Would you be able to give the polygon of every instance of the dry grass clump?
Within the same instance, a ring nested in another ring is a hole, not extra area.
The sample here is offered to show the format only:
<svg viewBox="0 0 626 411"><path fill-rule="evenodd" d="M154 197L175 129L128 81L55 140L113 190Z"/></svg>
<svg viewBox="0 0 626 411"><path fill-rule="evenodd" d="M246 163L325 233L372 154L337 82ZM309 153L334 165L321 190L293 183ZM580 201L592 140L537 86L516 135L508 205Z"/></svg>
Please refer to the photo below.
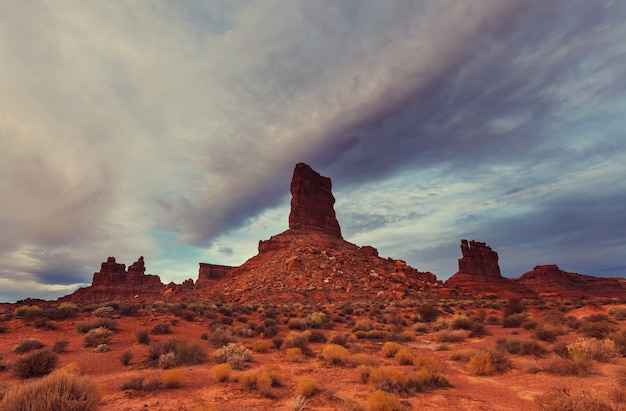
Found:
<svg viewBox="0 0 626 411"><path fill-rule="evenodd" d="M472 374L482 376L491 375L495 373L503 373L513 367L509 359L500 351L480 351L470 358L466 365L466 370Z"/></svg>
<svg viewBox="0 0 626 411"><path fill-rule="evenodd" d="M304 359L304 355L301 349L296 347L292 347L294 348L288 348L285 352L285 357L287 361L292 362L300 362Z"/></svg>
<svg viewBox="0 0 626 411"><path fill-rule="evenodd" d="M370 366L378 366L379 364L378 360L373 356L368 354L362 353L355 353L350 356L349 361L353 366L359 366L363 365Z"/></svg>
<svg viewBox="0 0 626 411"><path fill-rule="evenodd" d="M124 382L120 384L119 388L124 391L129 390L150 392L151 391L155 391L161 389L162 385L162 381L159 379L153 379L145 383L143 377L134 377L129 380Z"/></svg>
<svg viewBox="0 0 626 411"><path fill-rule="evenodd" d="M446 329L438 331L434 334L434 340L437 342L458 342L466 340L470 336L470 331L466 330L449 330Z"/></svg>
<svg viewBox="0 0 626 411"><path fill-rule="evenodd" d="M403 346L396 342L386 342L381 348L381 353L386 357L390 358L394 357Z"/></svg>
<svg viewBox="0 0 626 411"><path fill-rule="evenodd" d="M348 360L349 356L349 351L344 347L340 345L334 344L327 344L322 350L322 358L330 364L334 366L342 366L346 364Z"/></svg>
<svg viewBox="0 0 626 411"><path fill-rule="evenodd" d="M607 310L608 315L616 320L626 320L626 307L622 306L612 306Z"/></svg>
<svg viewBox="0 0 626 411"><path fill-rule="evenodd" d="M614 321L609 319L605 314L595 314L583 318L579 331L580 332L587 337L601 339L606 338L611 333L616 331L617 327Z"/></svg>
<svg viewBox="0 0 626 411"><path fill-rule="evenodd" d="M138 343L142 344L147 345L150 343L149 331L146 329L137 329L135 332L135 336L138 342Z"/></svg>
<svg viewBox="0 0 626 411"><path fill-rule="evenodd" d="M179 369L172 369L164 372L161 378L163 385L167 388L180 388L186 381L186 376L183 370Z"/></svg>
<svg viewBox="0 0 626 411"><path fill-rule="evenodd" d="M312 351L309 346L309 338L310 332L306 331L301 333L295 332L291 332L285 339L283 344L287 349L292 348L299 348L303 354L308 354Z"/></svg>
<svg viewBox="0 0 626 411"><path fill-rule="evenodd" d="M270 364L265 366L263 370L252 370L245 372L241 375L240 380L246 387L249 391L258 390L263 395L267 397L272 397L272 387L278 387L283 385L283 376L281 368L276 364Z"/></svg>
<svg viewBox="0 0 626 411"><path fill-rule="evenodd" d="M298 380L296 388L296 395L301 397L308 398L312 396L319 391L319 385L317 379L307 377L303 377Z"/></svg>
<svg viewBox="0 0 626 411"><path fill-rule="evenodd" d="M268 341L264 340L258 340L253 343L252 348L254 352L261 353L266 353L268 352L270 348L270 344Z"/></svg>
<svg viewBox="0 0 626 411"><path fill-rule="evenodd" d="M95 410L100 400L100 393L98 387L90 380L81 376L63 373L57 373L29 383L21 385L7 393L0 402L0 409L4 411L56 411L60 410L77 411L90 411Z"/></svg>
<svg viewBox="0 0 626 411"><path fill-rule="evenodd" d="M232 367L230 363L224 363L220 364L217 364L211 368L211 372L218 382L225 382L229 380L232 371Z"/></svg>
<svg viewBox="0 0 626 411"><path fill-rule="evenodd" d="M478 349L470 348L464 348L462 349L456 350L451 353L450 358L451 360L456 361L467 362L474 356L480 352Z"/></svg>
<svg viewBox="0 0 626 411"><path fill-rule="evenodd" d="M534 398L540 410L549 411L563 410L574 411L610 411L623 409L624 397L624 392L619 393L615 390L609 393L609 398L613 404L609 403L599 393L583 390L572 394L568 388L554 388Z"/></svg>
<svg viewBox="0 0 626 411"><path fill-rule="evenodd" d="M401 398L397 395L387 392L380 390L378 390L368 395L367 399L368 411L404 411L410 408L402 402Z"/></svg>
<svg viewBox="0 0 626 411"><path fill-rule="evenodd" d="M19 378L25 379L45 376L53 370L57 363L58 359L58 355L48 349L39 349L41 350L32 351L17 359L13 365L13 373Z"/></svg>
<svg viewBox="0 0 626 411"><path fill-rule="evenodd" d="M212 331L208 336L208 340L215 348L219 348L227 345L234 342L235 340L229 328L222 326L218 326L212 330Z"/></svg>
<svg viewBox="0 0 626 411"><path fill-rule="evenodd" d="M552 323L541 323L534 328L533 337L543 341L550 342L555 342L558 336L565 333L560 325L556 325Z"/></svg>
<svg viewBox="0 0 626 411"><path fill-rule="evenodd" d="M396 393L403 392L407 392L409 388L409 378L404 372L393 367L381 366L382 367L371 368L369 375L369 382L371 382L377 390Z"/></svg>
<svg viewBox="0 0 626 411"><path fill-rule="evenodd" d="M409 348L403 347L395 354L394 359L401 365L412 365L415 357Z"/></svg>
<svg viewBox="0 0 626 411"><path fill-rule="evenodd" d="M557 375L589 376L592 372L593 362L594 358L600 358L604 359L608 357L612 358L619 353L611 339L599 341L595 339L585 338L581 338L566 346L566 352L558 352L562 356L554 359L547 367L547 371Z"/></svg>
<svg viewBox="0 0 626 411"><path fill-rule="evenodd" d="M223 363L227 363L231 364L232 368L236 370L242 370L245 366L246 363L252 361L252 352L244 346L232 343L216 351L214 355L217 363L219 364Z"/></svg>

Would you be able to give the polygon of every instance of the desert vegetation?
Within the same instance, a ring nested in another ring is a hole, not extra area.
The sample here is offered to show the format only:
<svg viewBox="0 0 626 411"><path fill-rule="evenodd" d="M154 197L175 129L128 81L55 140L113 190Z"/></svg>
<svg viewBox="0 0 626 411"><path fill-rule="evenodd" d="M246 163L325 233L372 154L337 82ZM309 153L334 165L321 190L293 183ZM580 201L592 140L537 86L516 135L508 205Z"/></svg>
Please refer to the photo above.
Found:
<svg viewBox="0 0 626 411"><path fill-rule="evenodd" d="M65 409L88 410L117 408L124 404L165 409L231 409L223 398L236 398L240 407L285 407L289 409L402 410L425 408L464 409L468 397L483 401L498 401L510 409L564 410L573 409L626 409L626 303L616 299L590 300L408 299L330 302L309 301L265 303L175 302L85 304L65 304L54 307L27 305L4 308L0 314L0 409ZM52 398L66 391L82 398L73 408ZM52 326L37 326L37 319L49 320ZM75 364L80 373L67 372L69 364ZM536 395L521 394L530 387ZM26 400L36 394L41 401ZM17 407L28 402L31 408Z"/></svg>

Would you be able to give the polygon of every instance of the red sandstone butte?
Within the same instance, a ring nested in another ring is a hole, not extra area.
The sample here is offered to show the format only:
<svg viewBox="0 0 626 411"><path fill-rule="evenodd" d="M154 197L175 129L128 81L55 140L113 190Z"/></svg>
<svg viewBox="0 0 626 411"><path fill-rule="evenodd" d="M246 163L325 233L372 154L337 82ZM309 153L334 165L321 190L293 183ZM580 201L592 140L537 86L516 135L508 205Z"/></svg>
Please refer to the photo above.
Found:
<svg viewBox="0 0 626 411"><path fill-rule="evenodd" d="M501 276L497 253L483 242L462 240L461 244L462 258L458 260L459 271L456 273L445 282L445 287L449 289L455 289L478 296L496 296L500 298L529 298L536 297L536 293L522 285L518 284L513 280ZM447 294L452 290L446 290Z"/></svg>
<svg viewBox="0 0 626 411"><path fill-rule="evenodd" d="M376 249L371 246L360 247L343 239L333 206L335 200L331 191L332 184L329 178L321 176L307 165L300 162L295 168L291 184L292 199L288 230L259 242L258 254L241 265L230 270L217 282L203 280L203 292L212 292L227 300L238 301L259 298L288 299L307 297L316 299L343 298L354 296L379 297L398 297L428 293L433 289L442 286L433 273L420 272L403 261L379 257ZM211 265L201 266L201 276L217 278L222 272Z"/></svg>
<svg viewBox="0 0 626 411"><path fill-rule="evenodd" d="M78 301L103 301L120 300L124 301L150 299L160 297L164 288L158 275L145 274L144 258L141 257L129 267L127 272L125 268L125 264L117 263L114 257L108 257L107 261L101 264L101 268L99 272L94 273L91 286L78 289L73 293L60 299L61 300Z"/></svg>
<svg viewBox="0 0 626 411"><path fill-rule="evenodd" d="M577 298L585 296L590 297L626 297L626 288L619 279L615 278L597 277L568 272L562 270L556 265L539 265L534 267L531 271L524 273L521 277L516 280L518 284L532 290L541 296L557 296L563 298Z"/></svg>
<svg viewBox="0 0 626 411"><path fill-rule="evenodd" d="M331 193L332 185L330 178L322 176L305 163L298 163L295 167L291 183L290 190L292 195L291 206L291 211L289 217L289 229L316 229L332 235L339 238L342 238L340 227L335 215L334 207L335 199Z"/></svg>

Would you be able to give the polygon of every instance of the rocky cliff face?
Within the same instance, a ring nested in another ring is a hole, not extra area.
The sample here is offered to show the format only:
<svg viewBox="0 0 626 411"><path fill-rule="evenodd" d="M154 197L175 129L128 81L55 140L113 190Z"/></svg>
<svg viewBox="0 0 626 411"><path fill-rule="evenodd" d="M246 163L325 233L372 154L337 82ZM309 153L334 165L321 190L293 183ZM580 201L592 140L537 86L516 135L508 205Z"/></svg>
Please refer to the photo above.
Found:
<svg viewBox="0 0 626 411"><path fill-rule="evenodd" d="M332 184L330 178L322 176L307 165L302 162L296 165L292 179L290 189L292 195L291 206L291 211L289 217L289 229L308 229L319 230L339 238L342 238L340 227L335 215L334 206L335 199L331 193Z"/></svg>
<svg viewBox="0 0 626 411"><path fill-rule="evenodd" d="M533 291L543 297L579 298L583 296L592 297L626 297L626 288L622 282L616 278L607 278L588 276L561 270L557 265L540 265L534 267L531 271L524 273L516 282Z"/></svg>
<svg viewBox="0 0 626 411"><path fill-rule="evenodd" d="M94 273L91 286L81 288L71 294L60 299L61 300L78 301L82 302L91 301L107 301L116 300L127 301L157 298L161 296L164 286L157 275L145 274L145 268L143 256L141 257L129 267L127 272L125 268L125 264L116 263L115 257L108 257L107 261L101 264L101 271Z"/></svg>
<svg viewBox="0 0 626 411"><path fill-rule="evenodd" d="M483 242L461 240L461 246L462 258L458 260L459 271L456 273L445 282L446 292L450 289L457 290L457 293L469 293L476 296L485 296L492 295L501 298L531 298L537 296L534 292L510 279L502 277L499 266L497 253Z"/></svg>

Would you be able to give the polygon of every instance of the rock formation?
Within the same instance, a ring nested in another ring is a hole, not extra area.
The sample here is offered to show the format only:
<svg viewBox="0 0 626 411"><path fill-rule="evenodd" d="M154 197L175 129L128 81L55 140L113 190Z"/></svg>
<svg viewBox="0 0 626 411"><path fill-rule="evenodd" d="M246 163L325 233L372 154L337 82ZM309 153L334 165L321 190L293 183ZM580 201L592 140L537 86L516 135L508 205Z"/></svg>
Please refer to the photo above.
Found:
<svg viewBox="0 0 626 411"><path fill-rule="evenodd" d="M331 190L332 186L330 178L322 176L305 163L298 163L295 167L290 189L292 195L291 206L291 211L289 217L289 229L317 229L342 239L340 227L335 215L334 206L335 199L332 194Z"/></svg>
<svg viewBox="0 0 626 411"><path fill-rule="evenodd" d="M219 292L222 297L230 301L264 298L281 298L288 299L308 297L321 299L355 297L400 297L411 294L424 294L442 285L432 273L420 272L403 261L379 257L376 249L371 246L360 247L344 240L333 208L334 200L331 190L331 180L321 176L307 165L300 162L295 168L291 185L292 196L288 230L259 242L258 254L239 267L229 267L228 273L217 271L217 275L224 273L223 279L213 284L207 281L203 292ZM208 265L205 276L215 277L214 266Z"/></svg>
<svg viewBox="0 0 626 411"><path fill-rule="evenodd" d="M199 263L199 272L198 279L196 282L196 287L202 287L213 284L217 281L225 277L236 267L231 266L219 265L215 264L203 263Z"/></svg>
<svg viewBox="0 0 626 411"><path fill-rule="evenodd" d="M125 264L116 263L115 257L108 257L107 261L101 264L101 270L93 275L92 285L87 287L81 288L69 295L62 298L61 300L77 301L109 301L113 300L130 301L156 298L160 297L164 287L160 279L157 275L145 274L145 268L143 256L141 257L129 267L127 272L125 268Z"/></svg>
<svg viewBox="0 0 626 411"><path fill-rule="evenodd" d="M453 294L450 289L457 289L456 294L465 292L478 296L496 296L500 298L531 298L537 296L534 292L510 279L502 277L499 266L497 253L483 242L461 240L461 244L462 258L458 260L459 271L446 281L444 293L448 294Z"/></svg>
<svg viewBox="0 0 626 411"><path fill-rule="evenodd" d="M532 271L524 273L516 282L521 285L537 293L540 297L561 298L577 298L585 296L590 297L626 297L626 288L622 282L616 278L608 278L596 277L563 271L556 265L540 265L534 267Z"/></svg>

